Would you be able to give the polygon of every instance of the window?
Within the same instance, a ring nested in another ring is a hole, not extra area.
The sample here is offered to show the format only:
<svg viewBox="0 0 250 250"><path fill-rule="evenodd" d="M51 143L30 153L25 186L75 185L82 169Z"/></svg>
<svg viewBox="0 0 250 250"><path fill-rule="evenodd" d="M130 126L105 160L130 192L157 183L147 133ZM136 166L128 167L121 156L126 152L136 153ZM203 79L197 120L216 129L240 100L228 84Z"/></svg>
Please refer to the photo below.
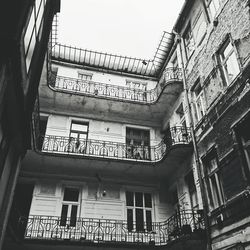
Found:
<svg viewBox="0 0 250 250"><path fill-rule="evenodd" d="M194 110L195 120L198 122L205 114L205 101L204 92L198 79L198 83L195 84L195 87L193 91L194 99Z"/></svg>
<svg viewBox="0 0 250 250"><path fill-rule="evenodd" d="M141 90L146 91L147 89L147 83L143 82L132 81L130 80L126 80L126 86L130 88Z"/></svg>
<svg viewBox="0 0 250 250"><path fill-rule="evenodd" d="M126 136L127 154L127 158L131 158L143 160L150 160L150 131L148 130L144 130L132 128L126 128Z"/></svg>
<svg viewBox="0 0 250 250"><path fill-rule="evenodd" d="M222 1L223 0L212 0L208 3L208 7L210 14L211 20L213 20L218 12L219 9L221 5Z"/></svg>
<svg viewBox="0 0 250 250"><path fill-rule="evenodd" d="M60 226L68 226L75 227L77 219L77 215L79 214L79 190L75 188L70 188L68 187L64 189L64 193L63 197L61 213Z"/></svg>
<svg viewBox="0 0 250 250"><path fill-rule="evenodd" d="M126 194L127 219L127 223L128 231L134 231L132 230L139 231L152 231L152 198L150 193L134 192L127 191Z"/></svg>
<svg viewBox="0 0 250 250"><path fill-rule="evenodd" d="M238 126L237 130L237 134L239 138L241 146L242 146L243 153L245 162L248 169L247 171L249 172L250 170L250 115Z"/></svg>
<svg viewBox="0 0 250 250"><path fill-rule="evenodd" d="M46 132L48 120L48 116L42 115L40 115L39 130L39 134L40 132L38 139L39 137L39 141L37 143L38 149L42 150L44 143L44 139L46 135Z"/></svg>
<svg viewBox="0 0 250 250"><path fill-rule="evenodd" d="M78 78L81 80L85 80L89 81L92 80L92 74L90 74L78 72Z"/></svg>
<svg viewBox="0 0 250 250"><path fill-rule="evenodd" d="M195 45L193 36L192 32L191 27L189 24L184 34L184 40L185 44L186 52L187 59L189 59L194 50L194 45Z"/></svg>
<svg viewBox="0 0 250 250"><path fill-rule="evenodd" d="M222 67L226 83L227 83L228 86L235 78L240 72L240 70L236 55L233 45L228 41L222 48L219 52L220 60Z"/></svg>
<svg viewBox="0 0 250 250"><path fill-rule="evenodd" d="M193 29L194 39L196 43L196 46L198 46L202 41L205 36L207 28L207 25L204 13L201 11L198 15L193 25Z"/></svg>
<svg viewBox="0 0 250 250"><path fill-rule="evenodd" d="M75 121L72 121L71 125L69 143L68 148L68 152L79 153L84 153L84 152L86 148L86 143L88 135L88 123L83 123Z"/></svg>
<svg viewBox="0 0 250 250"><path fill-rule="evenodd" d="M205 169L207 179L208 193L210 202L210 206L213 210L214 209L222 205L223 203L223 197L221 181L220 176L220 172L218 166L217 156L215 151L214 150L208 154L203 161Z"/></svg>
<svg viewBox="0 0 250 250"><path fill-rule="evenodd" d="M190 198L191 204L192 209L198 209L198 199L195 183L193 173L193 171L190 171L185 177L186 185L187 183Z"/></svg>
<svg viewBox="0 0 250 250"><path fill-rule="evenodd" d="M33 55L35 47L37 40L39 41L41 37L44 10L46 1L40 0L36 0L34 5L32 7L31 13L29 19L27 28L24 37L24 48L26 63L26 69L28 73L30 66L30 65Z"/></svg>

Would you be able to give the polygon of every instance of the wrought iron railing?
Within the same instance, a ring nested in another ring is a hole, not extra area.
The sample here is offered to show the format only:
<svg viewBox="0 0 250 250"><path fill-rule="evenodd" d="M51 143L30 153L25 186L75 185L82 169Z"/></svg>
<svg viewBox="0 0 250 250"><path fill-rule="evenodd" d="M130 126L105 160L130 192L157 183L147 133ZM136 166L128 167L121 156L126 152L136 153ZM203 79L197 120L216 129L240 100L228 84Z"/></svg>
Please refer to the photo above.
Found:
<svg viewBox="0 0 250 250"><path fill-rule="evenodd" d="M145 244L160 245L165 245L170 241L174 240L184 235L190 234L194 232L202 232L205 228L202 210L195 211L193 210L183 210L176 213L164 222L149 222L139 226L144 229L139 231L135 229L136 227L136 223L134 223L133 228L129 227L127 221L119 220L80 218L76 218L72 224L72 219L67 218L66 223L62 223L61 218L56 216L30 216L25 223L21 220L21 226L26 225L24 236L25 239L54 240L68 240L82 242L91 242L95 243L114 242Z"/></svg>
<svg viewBox="0 0 250 250"><path fill-rule="evenodd" d="M48 82L50 87L54 90L59 91L63 91L76 94L93 96L103 98L108 98L125 101L130 101L139 103L143 103L147 104L156 102L163 90L170 82L177 81L182 81L182 73L181 69L177 68L168 68L164 71L162 80L158 83L154 89L149 90L145 90L133 88L126 87L117 85L108 84L86 80L83 80L69 77L59 76L52 72L53 71L49 72Z"/></svg>
<svg viewBox="0 0 250 250"><path fill-rule="evenodd" d="M116 142L110 141L106 141L87 139L79 139L71 137L60 136L50 135L40 135L36 136L36 149L44 153L65 154L69 155L88 156L101 157L106 158L121 159L143 161L147 161L151 162L160 161L164 157L167 152L173 145L189 144L191 140L190 128L180 126L170 128L169 132L169 136L165 136L165 137L158 145L152 146L145 146L141 145L139 146Z"/></svg>

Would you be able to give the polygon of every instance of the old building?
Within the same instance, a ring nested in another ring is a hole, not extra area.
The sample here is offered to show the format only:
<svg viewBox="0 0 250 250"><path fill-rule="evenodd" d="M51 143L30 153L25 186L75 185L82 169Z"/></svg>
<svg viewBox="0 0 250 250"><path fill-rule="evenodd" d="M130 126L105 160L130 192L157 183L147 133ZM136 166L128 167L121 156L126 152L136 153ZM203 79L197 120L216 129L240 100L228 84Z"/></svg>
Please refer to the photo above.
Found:
<svg viewBox="0 0 250 250"><path fill-rule="evenodd" d="M2 1L0 5L1 13L1 19L0 78L0 249L2 244L7 224L7 220L9 213L16 183L20 167L20 163L26 152L27 148L30 148L31 130L30 126L34 102L36 98L39 82L47 47L49 35L54 14L59 11L59 1L54 0L40 1L21 1L10 0Z"/></svg>
<svg viewBox="0 0 250 250"><path fill-rule="evenodd" d="M234 1L212 0L210 1L187 1L180 15L174 28L181 38L186 76L186 82L192 113L193 124L197 145L202 175L204 195L204 205L209 221L210 243L213 249L250 249L250 219L249 209L250 205L249 192L249 154L250 112L249 57L249 48L250 44L249 35L250 28L249 9L249 1Z"/></svg>
<svg viewBox="0 0 250 250"><path fill-rule="evenodd" d="M250 123L249 73L250 21L249 1L245 0L186 1L177 20L172 33L164 32L160 43L152 60L120 56L63 45L57 42L53 31L44 63L37 97L33 111L31 145L23 160L13 201L4 249L43 249L118 248L208 249L250 249L250 209L249 177L250 157L249 153Z"/></svg>

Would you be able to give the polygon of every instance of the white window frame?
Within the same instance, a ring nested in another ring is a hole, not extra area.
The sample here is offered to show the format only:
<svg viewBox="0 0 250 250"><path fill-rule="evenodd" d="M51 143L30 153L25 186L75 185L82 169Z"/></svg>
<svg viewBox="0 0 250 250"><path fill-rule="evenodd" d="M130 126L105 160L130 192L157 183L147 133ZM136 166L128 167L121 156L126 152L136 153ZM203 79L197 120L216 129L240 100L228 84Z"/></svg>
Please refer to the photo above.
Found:
<svg viewBox="0 0 250 250"><path fill-rule="evenodd" d="M223 72L227 86L231 84L240 72L240 67L237 56L234 46L230 40L229 38L224 45L222 47L219 52L219 56ZM238 72L236 74L232 79L229 78L229 74L230 72L228 70L227 64L229 60L234 60L234 58L237 63L234 67L237 67ZM231 49L225 57L224 53L227 49L229 45L230 46L232 47Z"/></svg>
<svg viewBox="0 0 250 250"><path fill-rule="evenodd" d="M195 49L195 42L193 32L191 26L191 24L189 23L186 28L184 34L183 39L184 37L184 43L185 47L186 55L187 60L191 57ZM187 40L187 34L189 34L189 38Z"/></svg>
<svg viewBox="0 0 250 250"><path fill-rule="evenodd" d="M215 19L219 12L221 8L222 4L222 0L211 0L209 1L208 2L207 7L209 11L210 19L213 20Z"/></svg>
<svg viewBox="0 0 250 250"><path fill-rule="evenodd" d="M193 90L194 101L195 117L197 118L197 122L199 122L204 116L206 112L205 94L204 90L201 86L200 82L199 81L196 85L195 83L195 88ZM196 93L198 88L200 88L200 92L199 90L198 94ZM199 105L200 102L200 107Z"/></svg>
<svg viewBox="0 0 250 250"><path fill-rule="evenodd" d="M214 155L211 157L210 155L208 160L205 160L205 166L207 174L208 181L207 185L209 189L209 193L210 207L211 209L215 209L219 207L224 204L224 197L221 180L220 180L218 163L217 158L217 156L213 153Z"/></svg>
<svg viewBox="0 0 250 250"><path fill-rule="evenodd" d="M93 76L94 75L90 73L82 72L78 71L78 79L84 81L91 81Z"/></svg>
<svg viewBox="0 0 250 250"><path fill-rule="evenodd" d="M61 201L60 219L61 221L62 215L62 211L63 205L67 205L68 207L67 213L67 217L66 218L71 218L72 205L73 206L77 206L76 220L79 217L80 213L81 205L80 207L81 195L80 189L79 187L71 186L65 186L64 188L63 186ZM64 201L64 195L65 191L67 188L71 189L75 189L79 191L78 196L78 201ZM66 227L76 227L68 224L67 225L68 220L66 219Z"/></svg>
<svg viewBox="0 0 250 250"><path fill-rule="evenodd" d="M154 208L153 200L153 196L151 192L141 191L136 191L126 190L125 192L125 198L126 196L127 191L128 192L133 193L133 206L129 206L126 204L127 202L126 198L125 199L126 209L126 218L128 221L128 216L127 212L129 208L130 209L133 211L133 230L131 231L135 232L137 231L136 228L136 209L140 209L143 210L143 229L146 233L147 231L147 225L146 216L146 212L149 211L151 212L151 229L154 229L152 228L153 220L153 206ZM141 193L143 198L143 205L142 207L136 206L136 202L135 193ZM151 196L151 208L145 206L145 194L150 194Z"/></svg>

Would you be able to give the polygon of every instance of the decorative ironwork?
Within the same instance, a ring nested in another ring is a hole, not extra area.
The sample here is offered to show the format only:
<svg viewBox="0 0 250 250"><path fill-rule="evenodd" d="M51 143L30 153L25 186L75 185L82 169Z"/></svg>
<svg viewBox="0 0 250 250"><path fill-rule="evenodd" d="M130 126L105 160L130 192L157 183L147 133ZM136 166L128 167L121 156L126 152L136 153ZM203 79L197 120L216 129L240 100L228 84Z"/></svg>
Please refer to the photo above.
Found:
<svg viewBox="0 0 250 250"><path fill-rule="evenodd" d="M50 59L82 65L90 67L97 68L114 71L122 73L136 74L136 75L153 77L158 78L160 73L163 69L164 63L172 47L174 40L174 34L164 31L162 37L152 60L131 57L106 53L90 50L78 48L62 44L56 39L57 31L57 17L54 21L54 28L52 34L52 38L51 42L54 42L52 47L51 54L52 58Z"/></svg>
<svg viewBox="0 0 250 250"><path fill-rule="evenodd" d="M160 245L165 245L170 241L174 240L184 235L193 233L194 232L200 232L205 229L202 210L183 210L176 213L165 221L163 222L152 222L150 227L147 225L143 228L150 228L150 231L146 229L142 231L128 230L127 221L119 220L98 219L84 218L77 218L74 224L70 223L70 218L67 218L66 225L62 225L60 217L54 216L30 216L27 220L27 224L24 235L24 239L63 240L68 240L82 242L92 242L96 243L115 242Z"/></svg>
<svg viewBox="0 0 250 250"><path fill-rule="evenodd" d="M113 99L130 101L139 103L143 103L147 104L156 102L163 90L170 82L175 81L182 81L182 70L178 68L167 68L163 73L162 80L158 83L154 89L149 90L145 90L132 88L121 86L108 84L86 80L79 79L60 76L54 74L53 71L49 72L49 76L48 81L49 85L53 90L64 91L76 94L82 95L86 95L104 98L109 98Z"/></svg>
<svg viewBox="0 0 250 250"><path fill-rule="evenodd" d="M86 139L78 139L71 137L60 136L50 135L41 135L37 138L36 136L36 149L44 153L65 154L69 155L88 156L100 157L116 159L120 159L155 162L160 160L164 157L166 153L173 145L184 144L189 144L191 140L191 136L190 129L182 126L170 128L168 135L157 145L153 146L137 146L124 143L120 143L116 142Z"/></svg>

